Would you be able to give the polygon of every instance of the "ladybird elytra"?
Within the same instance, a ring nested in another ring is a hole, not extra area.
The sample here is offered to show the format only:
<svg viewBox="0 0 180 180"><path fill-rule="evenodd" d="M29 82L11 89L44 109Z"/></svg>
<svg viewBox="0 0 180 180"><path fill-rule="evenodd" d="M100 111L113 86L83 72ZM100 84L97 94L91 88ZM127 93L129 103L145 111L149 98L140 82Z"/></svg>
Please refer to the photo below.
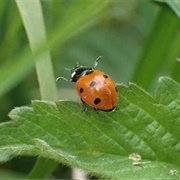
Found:
<svg viewBox="0 0 180 180"><path fill-rule="evenodd" d="M77 83L76 84L76 89L79 96L81 100L85 107L84 110L87 110L87 105L91 106L92 107L96 110L107 111L114 111L118 101L118 90L116 84L109 75L99 70L95 70L92 68L78 65L72 69L71 70L71 78L69 81ZM97 66L98 62L101 58L101 56L99 56L95 61L94 65L94 69ZM66 78L62 77L59 77L55 80L59 80L62 79L68 81Z"/></svg>

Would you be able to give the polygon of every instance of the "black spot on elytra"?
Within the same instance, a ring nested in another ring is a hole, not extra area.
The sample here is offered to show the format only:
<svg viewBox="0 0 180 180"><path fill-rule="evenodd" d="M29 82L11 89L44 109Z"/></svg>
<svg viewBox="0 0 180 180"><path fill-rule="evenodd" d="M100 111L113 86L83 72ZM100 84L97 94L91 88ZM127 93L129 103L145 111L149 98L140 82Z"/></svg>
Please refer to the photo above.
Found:
<svg viewBox="0 0 180 180"><path fill-rule="evenodd" d="M97 82L93 81L90 83L90 86L94 86L96 83Z"/></svg>
<svg viewBox="0 0 180 180"><path fill-rule="evenodd" d="M101 99L100 98L96 98L94 101L94 105L95 103L96 105L100 103L101 101Z"/></svg>
<svg viewBox="0 0 180 180"><path fill-rule="evenodd" d="M118 89L116 85L115 89L117 93L118 91Z"/></svg>
<svg viewBox="0 0 180 180"><path fill-rule="evenodd" d="M108 78L108 75L104 74L103 76L104 78Z"/></svg>
<svg viewBox="0 0 180 180"><path fill-rule="evenodd" d="M80 88L80 93L83 93L84 89L82 88Z"/></svg>

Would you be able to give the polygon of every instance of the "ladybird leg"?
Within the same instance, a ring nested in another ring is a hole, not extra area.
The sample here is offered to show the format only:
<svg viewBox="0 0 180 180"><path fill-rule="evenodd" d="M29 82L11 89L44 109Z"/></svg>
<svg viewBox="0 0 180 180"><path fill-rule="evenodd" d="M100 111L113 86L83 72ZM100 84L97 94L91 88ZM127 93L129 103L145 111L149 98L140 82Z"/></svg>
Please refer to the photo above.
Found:
<svg viewBox="0 0 180 180"><path fill-rule="evenodd" d="M61 80L68 81L72 81L70 80L69 80L63 77L59 77L55 80L57 81Z"/></svg>
<svg viewBox="0 0 180 180"><path fill-rule="evenodd" d="M96 109L98 108L93 108L96 113L97 113L98 115L100 110Z"/></svg>
<svg viewBox="0 0 180 180"><path fill-rule="evenodd" d="M83 110L85 113L87 110L87 106L85 102L81 99L81 101L84 107Z"/></svg>
<svg viewBox="0 0 180 180"><path fill-rule="evenodd" d="M72 70L69 68L65 68L65 70L70 71Z"/></svg>
<svg viewBox="0 0 180 180"><path fill-rule="evenodd" d="M98 61L103 57L101 56L100 56L95 60L94 64L94 68L98 65Z"/></svg>
<svg viewBox="0 0 180 180"><path fill-rule="evenodd" d="M119 111L120 110L119 107L115 107L114 111Z"/></svg>

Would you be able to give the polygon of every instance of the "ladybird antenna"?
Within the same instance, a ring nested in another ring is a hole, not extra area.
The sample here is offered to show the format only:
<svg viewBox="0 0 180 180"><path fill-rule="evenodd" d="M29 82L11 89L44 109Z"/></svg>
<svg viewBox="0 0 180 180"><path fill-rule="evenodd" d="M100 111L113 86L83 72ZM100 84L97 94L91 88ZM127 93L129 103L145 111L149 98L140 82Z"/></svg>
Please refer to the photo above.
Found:
<svg viewBox="0 0 180 180"><path fill-rule="evenodd" d="M103 56L99 56L95 61L94 64L94 68L97 67L99 61L102 57Z"/></svg>
<svg viewBox="0 0 180 180"><path fill-rule="evenodd" d="M69 68L64 68L68 71L71 71L71 69Z"/></svg>
<svg viewBox="0 0 180 180"><path fill-rule="evenodd" d="M79 65L79 63L77 61L76 64L77 68Z"/></svg>
<svg viewBox="0 0 180 180"><path fill-rule="evenodd" d="M59 77L55 80L57 81L62 80L67 81L71 81L63 77Z"/></svg>

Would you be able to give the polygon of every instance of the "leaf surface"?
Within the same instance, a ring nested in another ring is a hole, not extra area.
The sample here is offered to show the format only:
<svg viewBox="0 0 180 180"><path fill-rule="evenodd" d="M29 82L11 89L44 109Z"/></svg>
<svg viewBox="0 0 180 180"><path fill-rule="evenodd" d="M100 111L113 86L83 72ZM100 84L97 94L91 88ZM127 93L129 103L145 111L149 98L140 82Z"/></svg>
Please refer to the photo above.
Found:
<svg viewBox="0 0 180 180"><path fill-rule="evenodd" d="M178 178L179 174L174 172L180 171L180 101L180 85L171 78L160 78L157 89L153 97L135 84L131 83L127 86L119 85L120 99L117 110L111 113L101 112L94 112L90 107L87 112L82 112L81 104L69 101L59 101L56 103L48 101L39 101L37 100L32 102L32 107L24 107L16 108L10 112L9 116L12 118L13 122L5 123L0 125L0 161L6 161L15 156L20 155L25 155L40 156L58 161L68 165L82 168L93 174L99 175L103 177L117 178L119 177L138 178L142 177L155 178ZM128 159L134 153L140 155L142 159Z"/></svg>

